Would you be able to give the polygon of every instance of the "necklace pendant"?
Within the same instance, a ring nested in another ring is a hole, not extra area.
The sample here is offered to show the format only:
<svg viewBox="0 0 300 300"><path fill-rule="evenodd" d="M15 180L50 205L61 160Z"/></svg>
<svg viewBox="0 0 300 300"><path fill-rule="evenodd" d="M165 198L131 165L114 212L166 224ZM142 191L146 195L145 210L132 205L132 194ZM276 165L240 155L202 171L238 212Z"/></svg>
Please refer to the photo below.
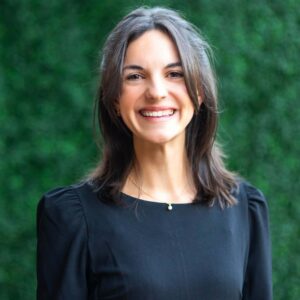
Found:
<svg viewBox="0 0 300 300"><path fill-rule="evenodd" d="M173 204L169 203L167 208L170 212L173 208L172 205Z"/></svg>

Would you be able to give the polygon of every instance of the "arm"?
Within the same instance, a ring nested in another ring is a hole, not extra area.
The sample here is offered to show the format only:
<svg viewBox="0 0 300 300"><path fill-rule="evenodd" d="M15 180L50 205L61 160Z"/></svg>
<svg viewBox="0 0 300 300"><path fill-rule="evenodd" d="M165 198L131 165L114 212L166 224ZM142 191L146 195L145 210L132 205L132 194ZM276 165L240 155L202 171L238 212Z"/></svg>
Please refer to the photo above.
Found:
<svg viewBox="0 0 300 300"><path fill-rule="evenodd" d="M78 196L71 188L61 188L49 193L44 196L39 203L37 211L37 300L53 300L66 299L79 300L87 299L87 234L87 230L83 212Z"/></svg>
<svg viewBox="0 0 300 300"><path fill-rule="evenodd" d="M261 192L250 185L246 186L249 209L250 244L248 261L245 281L244 285L243 300L272 300L272 276L271 253L268 214L268 208L266 200Z"/></svg>

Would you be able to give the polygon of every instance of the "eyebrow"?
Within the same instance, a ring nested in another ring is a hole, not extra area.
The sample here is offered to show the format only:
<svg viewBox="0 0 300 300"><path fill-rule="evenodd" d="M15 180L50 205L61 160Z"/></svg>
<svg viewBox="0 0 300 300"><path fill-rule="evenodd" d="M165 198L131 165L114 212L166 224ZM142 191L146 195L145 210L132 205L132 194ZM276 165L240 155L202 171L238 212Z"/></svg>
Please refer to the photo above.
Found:
<svg viewBox="0 0 300 300"><path fill-rule="evenodd" d="M138 65L126 65L125 67L124 65L123 71L127 70L125 69L138 70L144 70L144 68ZM176 67L180 67L182 66L181 62L174 62L176 63L171 63L165 66L166 69Z"/></svg>
<svg viewBox="0 0 300 300"><path fill-rule="evenodd" d="M166 66L165 68L181 67L182 67L182 63L180 62L174 62L176 63L171 63Z"/></svg>

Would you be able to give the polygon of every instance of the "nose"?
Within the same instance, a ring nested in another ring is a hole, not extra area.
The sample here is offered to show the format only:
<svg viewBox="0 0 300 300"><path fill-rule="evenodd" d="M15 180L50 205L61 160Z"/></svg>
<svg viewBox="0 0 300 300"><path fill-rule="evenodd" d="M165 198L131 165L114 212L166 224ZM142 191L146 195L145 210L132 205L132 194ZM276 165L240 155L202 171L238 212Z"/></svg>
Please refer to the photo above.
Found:
<svg viewBox="0 0 300 300"><path fill-rule="evenodd" d="M167 88L166 83L165 83L163 78L161 78L157 77L159 78L153 78L149 83L147 87L146 94L146 96L148 100L157 101L165 99L167 96Z"/></svg>

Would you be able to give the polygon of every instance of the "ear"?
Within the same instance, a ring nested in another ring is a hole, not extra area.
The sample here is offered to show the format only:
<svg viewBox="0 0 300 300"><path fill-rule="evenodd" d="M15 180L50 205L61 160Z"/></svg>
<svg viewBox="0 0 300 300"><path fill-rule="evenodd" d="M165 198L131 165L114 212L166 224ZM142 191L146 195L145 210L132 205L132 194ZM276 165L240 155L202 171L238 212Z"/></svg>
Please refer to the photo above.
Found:
<svg viewBox="0 0 300 300"><path fill-rule="evenodd" d="M200 90L200 94L198 89L197 88L197 96L199 107L200 107L203 102L204 96L204 94L202 90Z"/></svg>

